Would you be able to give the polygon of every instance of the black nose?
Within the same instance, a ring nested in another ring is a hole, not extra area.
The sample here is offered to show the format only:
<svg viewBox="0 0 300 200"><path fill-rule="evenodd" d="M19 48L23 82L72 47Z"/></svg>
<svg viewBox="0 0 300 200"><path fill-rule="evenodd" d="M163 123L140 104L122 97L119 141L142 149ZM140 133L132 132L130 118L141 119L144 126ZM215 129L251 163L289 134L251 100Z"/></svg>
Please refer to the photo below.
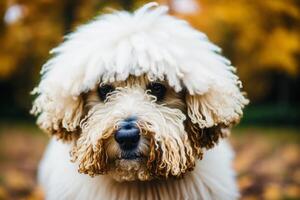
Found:
<svg viewBox="0 0 300 200"><path fill-rule="evenodd" d="M139 129L136 125L136 119L135 117L131 117L124 120L119 124L119 128L115 134L115 139L119 144L122 150L132 150L137 147L140 137L139 133L140 133Z"/></svg>

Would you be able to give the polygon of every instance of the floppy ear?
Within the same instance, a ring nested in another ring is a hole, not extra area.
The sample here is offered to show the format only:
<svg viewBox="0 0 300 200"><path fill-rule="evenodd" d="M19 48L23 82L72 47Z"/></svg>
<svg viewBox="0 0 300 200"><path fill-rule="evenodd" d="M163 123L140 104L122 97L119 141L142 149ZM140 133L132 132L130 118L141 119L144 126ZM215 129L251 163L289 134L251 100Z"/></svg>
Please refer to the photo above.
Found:
<svg viewBox="0 0 300 200"><path fill-rule="evenodd" d="M31 113L38 116L37 123L42 130L46 131L49 135L54 136L65 141L70 141L78 137L80 132L80 128L79 127L81 119L83 115L83 101L81 96L77 97L56 95L52 95L41 92L35 92L39 94L34 102L32 107Z"/></svg>
<svg viewBox="0 0 300 200"><path fill-rule="evenodd" d="M198 94L194 95L188 94L186 96L187 113L188 117L187 122L187 127L189 136L192 142L197 154L200 156L201 148L211 148L217 143L220 138L225 137L229 134L229 128L234 124L238 123L243 113L242 110L244 106L249 102L243 95L240 91L238 87L234 87L231 91L223 91L212 89L212 88L202 95Z"/></svg>

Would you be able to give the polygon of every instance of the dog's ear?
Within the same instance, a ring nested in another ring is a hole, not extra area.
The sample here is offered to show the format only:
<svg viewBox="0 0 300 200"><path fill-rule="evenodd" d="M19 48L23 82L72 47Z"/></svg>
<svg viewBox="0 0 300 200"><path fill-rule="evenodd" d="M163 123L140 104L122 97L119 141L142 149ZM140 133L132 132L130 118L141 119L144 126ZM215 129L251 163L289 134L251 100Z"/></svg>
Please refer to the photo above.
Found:
<svg viewBox="0 0 300 200"><path fill-rule="evenodd" d="M243 95L237 87L230 91L220 91L212 89L201 95L199 94L193 95L186 93L187 116L188 116L186 124L188 133L195 150L200 156L202 148L212 148L218 141L222 137L226 137L229 133L229 128L234 124L238 123L243 113L242 110L244 106L249 102Z"/></svg>
<svg viewBox="0 0 300 200"><path fill-rule="evenodd" d="M65 141L70 141L78 137L80 133L79 125L83 115L83 101L81 96L76 97L68 96L57 95L55 96L44 93L36 92L39 94L33 104L33 109L32 107L31 113L38 116L37 123L42 130L46 131L49 135L54 136Z"/></svg>

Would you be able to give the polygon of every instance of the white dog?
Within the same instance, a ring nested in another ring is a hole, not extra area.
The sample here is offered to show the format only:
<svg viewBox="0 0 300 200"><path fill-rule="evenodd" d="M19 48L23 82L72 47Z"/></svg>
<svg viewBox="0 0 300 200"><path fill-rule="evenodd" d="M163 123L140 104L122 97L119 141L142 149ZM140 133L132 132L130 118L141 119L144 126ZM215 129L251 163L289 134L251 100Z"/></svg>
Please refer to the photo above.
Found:
<svg viewBox="0 0 300 200"><path fill-rule="evenodd" d="M52 51L55 55L45 64L42 70L43 77L39 85L34 91L37 96L31 113L38 115L37 124L54 138L52 138L39 168L39 182L43 187L47 199L77 199L81 200L94 199L111 200L148 199L191 199L226 199L230 200L238 198L239 194L235 181L235 174L232 168L233 153L228 143L222 139L228 136L230 127L237 123L242 115L242 110L248 101L240 90L241 84L228 60L218 54L220 49L208 41L204 34L192 28L188 23L168 15L166 7L151 2L132 13L123 11L102 15L66 37L66 41Z"/></svg>

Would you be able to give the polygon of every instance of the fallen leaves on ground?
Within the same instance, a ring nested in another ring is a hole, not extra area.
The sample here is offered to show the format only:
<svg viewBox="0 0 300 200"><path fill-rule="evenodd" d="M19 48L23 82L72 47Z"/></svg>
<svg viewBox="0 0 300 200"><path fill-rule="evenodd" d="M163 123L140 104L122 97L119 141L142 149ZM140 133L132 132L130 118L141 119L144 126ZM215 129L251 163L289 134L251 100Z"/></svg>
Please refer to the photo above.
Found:
<svg viewBox="0 0 300 200"><path fill-rule="evenodd" d="M282 128L280 129L267 129L250 127L250 128L239 130L234 130L234 134L231 138L234 147L236 151L236 157L234 165L238 173L238 182L242 195L242 199L265 199L269 200L284 199L300 199L300 162L299 158L300 152L300 131Z"/></svg>
<svg viewBox="0 0 300 200"><path fill-rule="evenodd" d="M236 157L234 166L238 173L238 184L242 193L242 200L270 199L274 200L279 199L300 199L300 162L299 158L300 152L300 132L296 129L280 128L282 129L269 129L253 127L247 127L249 128L235 129L230 139L236 151ZM30 125L20 125L15 126L5 125L0 125L0 200L5 199L18 199L39 200L43 199L43 192L36 182L36 178L37 166L47 142L47 137L35 128Z"/></svg>

